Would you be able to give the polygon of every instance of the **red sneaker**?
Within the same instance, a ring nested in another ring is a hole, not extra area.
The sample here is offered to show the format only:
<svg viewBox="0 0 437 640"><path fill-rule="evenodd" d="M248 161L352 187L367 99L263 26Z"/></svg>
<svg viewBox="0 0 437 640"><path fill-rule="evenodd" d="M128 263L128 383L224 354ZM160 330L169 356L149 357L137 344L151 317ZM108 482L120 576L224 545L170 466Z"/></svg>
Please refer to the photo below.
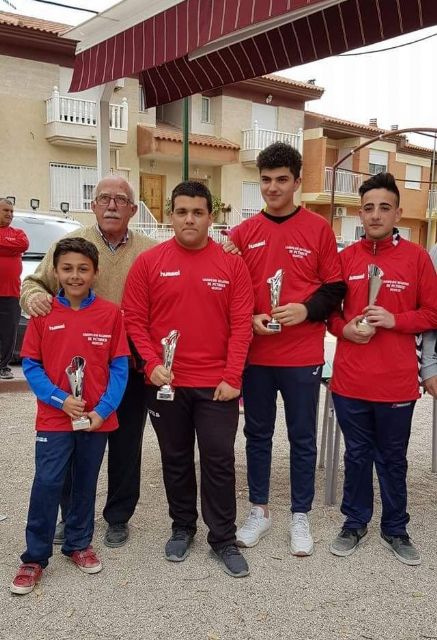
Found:
<svg viewBox="0 0 437 640"><path fill-rule="evenodd" d="M42 566L36 563L23 563L20 567L13 581L10 586L10 589L12 593L23 595L32 591L41 578L42 574Z"/></svg>
<svg viewBox="0 0 437 640"><path fill-rule="evenodd" d="M102 564L98 557L94 551L91 545L89 547L83 550L74 551L70 558L78 567L82 571L89 574L97 573L102 570Z"/></svg>

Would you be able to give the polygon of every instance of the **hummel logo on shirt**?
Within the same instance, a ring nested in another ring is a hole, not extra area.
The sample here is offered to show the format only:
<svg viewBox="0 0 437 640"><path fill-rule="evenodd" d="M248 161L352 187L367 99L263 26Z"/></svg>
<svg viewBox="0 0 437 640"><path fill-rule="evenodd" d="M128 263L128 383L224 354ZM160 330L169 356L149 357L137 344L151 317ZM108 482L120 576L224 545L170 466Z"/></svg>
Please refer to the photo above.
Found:
<svg viewBox="0 0 437 640"><path fill-rule="evenodd" d="M160 272L160 276L163 277L173 277L180 276L180 270L176 270L178 271L165 271L167 272L162 271Z"/></svg>
<svg viewBox="0 0 437 640"><path fill-rule="evenodd" d="M56 325L50 326L49 324L49 330L52 331L63 329L65 329L65 324L58 324L60 325Z"/></svg>
<svg viewBox="0 0 437 640"><path fill-rule="evenodd" d="M248 249L253 249L267 245L265 240L259 242L251 244L248 244Z"/></svg>

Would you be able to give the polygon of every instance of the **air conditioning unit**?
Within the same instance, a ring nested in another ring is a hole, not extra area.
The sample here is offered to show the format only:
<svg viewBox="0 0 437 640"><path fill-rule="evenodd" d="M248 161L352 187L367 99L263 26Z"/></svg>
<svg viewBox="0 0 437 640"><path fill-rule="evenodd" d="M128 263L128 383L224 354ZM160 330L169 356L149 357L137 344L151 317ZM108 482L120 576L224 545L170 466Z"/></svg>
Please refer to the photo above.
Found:
<svg viewBox="0 0 437 640"><path fill-rule="evenodd" d="M347 208L343 206L338 206L336 207L335 208L335 217L339 218L340 217L345 217L347 214Z"/></svg>

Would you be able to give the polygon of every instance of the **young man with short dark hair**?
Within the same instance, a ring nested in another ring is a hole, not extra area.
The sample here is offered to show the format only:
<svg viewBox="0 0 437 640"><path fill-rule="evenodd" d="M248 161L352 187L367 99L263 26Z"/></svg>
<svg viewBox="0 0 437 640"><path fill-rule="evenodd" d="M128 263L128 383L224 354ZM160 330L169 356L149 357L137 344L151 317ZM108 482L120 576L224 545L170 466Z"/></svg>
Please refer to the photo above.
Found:
<svg viewBox="0 0 437 640"><path fill-rule="evenodd" d="M329 547L336 556L349 556L367 535L367 526L373 514L373 468L375 464L380 487L382 505L381 540L403 564L418 565L421 561L420 554L410 539L406 527L409 521L407 510L407 451L414 408L419 392L415 334L437 326L437 278L430 258L422 247L402 238L396 227L402 214L399 204L399 191L393 176L388 173L380 173L366 180L359 189L361 200L360 217L365 233L361 240L341 251L342 275L348 286L342 312L335 312L328 322L329 330L338 337L331 386L336 412L345 442L345 477L341 510L346 519L340 532ZM368 302L371 274L383 282L372 281L381 287L375 301Z"/></svg>
<svg viewBox="0 0 437 640"><path fill-rule="evenodd" d="M197 528L197 488L194 458L194 445L197 438L200 455L202 516L209 529L208 542L219 559L225 572L234 577L245 577L250 570L235 544L236 512L234 448L238 422L238 398L240 394L242 372L252 334L253 297L249 274L243 260L238 256L224 253L222 247L209 238L208 231L212 221L212 205L210 191L199 182L183 182L173 190L171 218L175 237L138 257L128 276L122 303L129 337L143 360L147 384L147 401L152 423L157 435L161 452L164 480L172 525L172 535L165 547L165 555L168 561L179 562L186 559ZM162 341L173 329L179 333L172 370L163 364ZM157 398L158 387L171 383L175 390L174 399L168 402Z"/></svg>
<svg viewBox="0 0 437 640"><path fill-rule="evenodd" d="M290 449L291 513L289 530L291 554L308 556L314 551L307 513L311 510L314 493L316 454L316 412L324 354L325 320L341 300L345 289L341 276L334 233L324 218L294 203L294 197L301 184L300 172L302 162L300 153L288 144L276 142L260 153L257 160L262 195L266 204L264 210L232 230L231 239L240 250L250 272L255 296L255 309L253 319L254 338L248 354L248 365L244 373L243 392L245 411L245 427L249 496L252 506L246 522L237 532L237 543L243 547L254 547L270 528L269 493L272 445L275 424L277 392L281 393L284 403ZM272 309L268 280L281 268L283 272L282 288L278 305ZM273 319L280 323L281 331L274 333L266 324Z"/></svg>

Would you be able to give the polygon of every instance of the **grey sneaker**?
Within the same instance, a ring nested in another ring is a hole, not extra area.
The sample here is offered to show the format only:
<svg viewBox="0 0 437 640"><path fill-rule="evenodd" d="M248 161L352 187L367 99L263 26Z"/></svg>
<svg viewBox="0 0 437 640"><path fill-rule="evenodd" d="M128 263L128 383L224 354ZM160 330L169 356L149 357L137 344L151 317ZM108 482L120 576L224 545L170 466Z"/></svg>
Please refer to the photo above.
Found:
<svg viewBox="0 0 437 640"><path fill-rule="evenodd" d="M53 540L53 544L57 545L61 545L64 543L65 539L65 522L61 520L57 524L55 530L54 538Z"/></svg>
<svg viewBox="0 0 437 640"><path fill-rule="evenodd" d="M191 545L195 534L191 531L184 529L176 528L173 532L171 537L166 544L165 549L165 556L167 560L174 562L183 562L189 554Z"/></svg>
<svg viewBox="0 0 437 640"><path fill-rule="evenodd" d="M332 554L341 557L346 557L352 554L356 549L358 545L362 543L367 533L367 527L356 529L348 529L343 527L340 532L332 542L329 549Z"/></svg>
<svg viewBox="0 0 437 640"><path fill-rule="evenodd" d="M230 544L220 549L214 550L216 554L223 564L223 570L229 575L236 578L244 577L249 574L249 568L245 559L238 548L235 544Z"/></svg>
<svg viewBox="0 0 437 640"><path fill-rule="evenodd" d="M0 379L8 380L13 379L14 379L14 375L12 371L9 367L6 367L0 370Z"/></svg>
<svg viewBox="0 0 437 640"><path fill-rule="evenodd" d="M112 548L117 548L123 546L127 541L129 537L129 528L127 523L117 523L115 524L109 524L106 531L104 538L104 542L105 546Z"/></svg>
<svg viewBox="0 0 437 640"><path fill-rule="evenodd" d="M416 566L421 564L421 555L412 542L408 534L397 536L389 536L381 532L381 541L382 545L390 549L398 560L404 564L412 566Z"/></svg>

